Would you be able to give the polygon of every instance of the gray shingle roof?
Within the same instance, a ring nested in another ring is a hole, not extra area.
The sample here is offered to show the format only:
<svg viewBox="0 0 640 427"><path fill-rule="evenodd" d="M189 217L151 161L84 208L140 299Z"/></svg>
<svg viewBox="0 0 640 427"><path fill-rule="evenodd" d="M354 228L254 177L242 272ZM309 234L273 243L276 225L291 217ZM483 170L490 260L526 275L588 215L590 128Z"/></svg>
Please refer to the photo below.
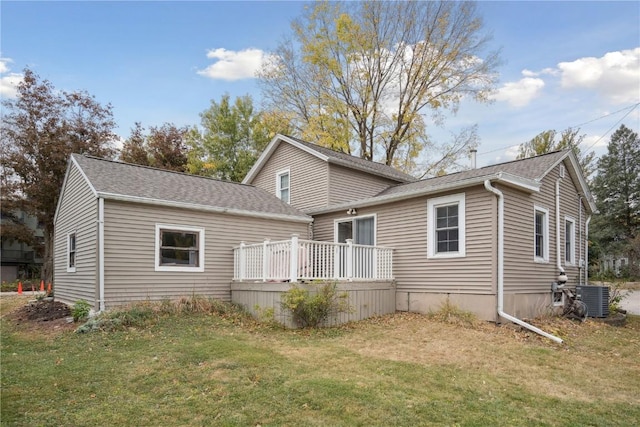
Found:
<svg viewBox="0 0 640 427"><path fill-rule="evenodd" d="M492 175L502 172L507 173L530 180L540 180L553 166L567 155L568 150L564 150L550 153L530 158L492 165L481 168L455 173L391 187L382 191L376 196L383 196L395 194L409 193L423 189L427 191L430 187L437 188L476 178Z"/></svg>
<svg viewBox="0 0 640 427"><path fill-rule="evenodd" d="M96 191L104 195L112 195L174 203L188 207L215 208L264 214L291 216L310 219L305 214L263 190L249 185L174 172L82 155L72 154L72 156Z"/></svg>
<svg viewBox="0 0 640 427"><path fill-rule="evenodd" d="M363 159L344 153L336 151L290 136L285 136L329 158L333 162L349 168L361 170L372 174L387 177L402 182L413 182L418 179L384 164Z"/></svg>

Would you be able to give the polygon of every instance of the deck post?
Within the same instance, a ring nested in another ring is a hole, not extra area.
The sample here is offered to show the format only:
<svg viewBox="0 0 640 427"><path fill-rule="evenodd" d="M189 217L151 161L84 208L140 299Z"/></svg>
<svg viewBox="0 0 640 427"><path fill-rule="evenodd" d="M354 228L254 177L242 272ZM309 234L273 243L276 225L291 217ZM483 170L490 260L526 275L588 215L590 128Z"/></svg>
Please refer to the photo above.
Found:
<svg viewBox="0 0 640 427"><path fill-rule="evenodd" d="M242 282L244 278L245 268L246 263L244 249L245 245L246 245L244 241L240 241L239 254L239 267L238 278L240 282Z"/></svg>
<svg viewBox="0 0 640 427"><path fill-rule="evenodd" d="M263 243L262 264L263 262L262 275L262 281L265 282L267 281L268 272L270 259L269 260L268 245L270 241L267 237Z"/></svg>
<svg viewBox="0 0 640 427"><path fill-rule="evenodd" d="M349 282L353 280L353 249L354 251L353 243L353 239L346 239L347 246L346 263L346 276Z"/></svg>
<svg viewBox="0 0 640 427"><path fill-rule="evenodd" d="M298 234L292 234L291 240L290 257L290 282L295 284L298 280L298 259L299 245L298 238L299 238Z"/></svg>

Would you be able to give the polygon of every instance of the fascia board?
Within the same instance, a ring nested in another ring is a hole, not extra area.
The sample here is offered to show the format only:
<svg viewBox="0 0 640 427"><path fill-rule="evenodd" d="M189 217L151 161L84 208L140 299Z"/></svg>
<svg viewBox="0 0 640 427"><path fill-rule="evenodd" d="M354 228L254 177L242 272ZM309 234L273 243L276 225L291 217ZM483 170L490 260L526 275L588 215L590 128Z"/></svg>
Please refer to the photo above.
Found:
<svg viewBox="0 0 640 427"><path fill-rule="evenodd" d="M110 193L99 192L97 197L101 197L106 200L110 200L137 203L166 207L173 207L206 212L228 214L266 219L283 220L296 222L311 223L313 219L307 216L301 216L281 214L267 213L243 210L239 209L218 207L187 203L133 196Z"/></svg>
<svg viewBox="0 0 640 427"><path fill-rule="evenodd" d="M418 189L409 192L369 198L339 204L324 208L307 210L304 212L310 215L315 215L333 212L354 207L366 207L398 201L431 194L452 190L457 190L483 184L485 180L500 181L508 185L532 192L538 192L540 189L540 183L508 174L498 173L466 179L452 183Z"/></svg>

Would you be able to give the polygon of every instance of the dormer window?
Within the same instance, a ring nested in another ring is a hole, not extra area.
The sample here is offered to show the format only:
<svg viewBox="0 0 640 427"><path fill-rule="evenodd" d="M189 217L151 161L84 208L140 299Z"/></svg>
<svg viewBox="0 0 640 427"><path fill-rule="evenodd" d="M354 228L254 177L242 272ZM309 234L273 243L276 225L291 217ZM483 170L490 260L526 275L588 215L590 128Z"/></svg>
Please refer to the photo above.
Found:
<svg viewBox="0 0 640 427"><path fill-rule="evenodd" d="M290 203L290 170L288 169L277 173L276 188L276 196L286 203Z"/></svg>

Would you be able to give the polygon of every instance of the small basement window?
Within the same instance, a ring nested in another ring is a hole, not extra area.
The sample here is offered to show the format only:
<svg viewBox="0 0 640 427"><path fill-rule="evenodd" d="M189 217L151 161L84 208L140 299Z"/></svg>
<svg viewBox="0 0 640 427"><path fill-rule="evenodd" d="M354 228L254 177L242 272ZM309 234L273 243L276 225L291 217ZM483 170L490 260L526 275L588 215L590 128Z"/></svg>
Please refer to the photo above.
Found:
<svg viewBox="0 0 640 427"><path fill-rule="evenodd" d="M200 272L204 271L204 229L199 227L156 224L156 242L155 271L171 271Z"/></svg>
<svg viewBox="0 0 640 427"><path fill-rule="evenodd" d="M552 294L553 306L555 307L560 306L564 306L564 293L561 291L553 291Z"/></svg>

